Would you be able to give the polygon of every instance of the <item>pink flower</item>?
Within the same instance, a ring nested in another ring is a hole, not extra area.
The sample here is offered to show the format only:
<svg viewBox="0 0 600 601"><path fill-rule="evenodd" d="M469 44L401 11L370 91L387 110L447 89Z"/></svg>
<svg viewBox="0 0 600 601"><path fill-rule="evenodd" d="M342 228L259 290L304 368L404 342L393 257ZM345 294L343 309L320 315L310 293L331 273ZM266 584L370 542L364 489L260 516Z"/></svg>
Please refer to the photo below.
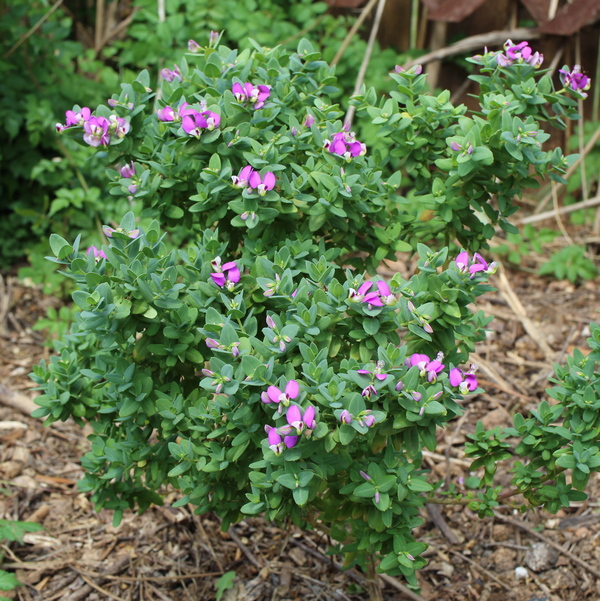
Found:
<svg viewBox="0 0 600 601"><path fill-rule="evenodd" d="M184 108L182 107L183 111L182 128L186 133L199 139L204 129L211 131L220 125L220 116L214 112L208 111L199 112L193 109Z"/></svg>
<svg viewBox="0 0 600 601"><path fill-rule="evenodd" d="M339 419L342 424L349 424L353 421L353 417L351 413L348 410L344 409L340 415Z"/></svg>
<svg viewBox="0 0 600 601"><path fill-rule="evenodd" d="M162 78L169 82L175 81L174 80L179 78L179 81L184 81L177 65L174 65L174 70L170 70L166 68L161 70L161 74Z"/></svg>
<svg viewBox="0 0 600 601"><path fill-rule="evenodd" d="M215 284L222 288L224 287L231 291L232 291L236 283L240 282L241 273L235 261L228 262L222 265L221 264L221 257L216 257L211 263L212 267L216 271L210 274Z"/></svg>
<svg viewBox="0 0 600 601"><path fill-rule="evenodd" d="M591 79L586 75L581 72L581 66L576 64L572 71L568 71L568 67L565 66L564 68L559 70L559 76L564 88L568 88L579 93L586 98L585 90L589 89L591 85Z"/></svg>
<svg viewBox="0 0 600 601"><path fill-rule="evenodd" d="M86 253L88 255L93 254L94 257L97 263L100 259L107 259L106 255L103 250L99 249L95 246L91 245L93 246L88 247Z"/></svg>
<svg viewBox="0 0 600 601"><path fill-rule="evenodd" d="M158 110L157 115L159 120L163 122L170 122L179 121L180 116L171 106L166 106Z"/></svg>
<svg viewBox="0 0 600 601"><path fill-rule="evenodd" d="M357 140L354 133L349 133L344 131L334 134L331 140L326 140L324 144L324 148L333 154L336 154L343 157L349 162L356 157L366 155L366 146Z"/></svg>
<svg viewBox="0 0 600 601"><path fill-rule="evenodd" d="M109 131L110 121L106 118L93 116L83 123L85 133L84 133L83 138L86 143L93 147L103 146L107 146L110 141Z"/></svg>
<svg viewBox="0 0 600 601"><path fill-rule="evenodd" d="M303 413L299 406L294 404L289 406L286 413L286 419L290 427L296 430L297 434L299 435L306 429L313 431L316 426L315 415L315 409L311 404ZM286 433L287 429L285 428L278 430L282 433Z"/></svg>
<svg viewBox="0 0 600 601"><path fill-rule="evenodd" d="M261 109L270 95L270 86L262 84L255 86L250 83L243 83L235 82L232 86L232 92L239 103L244 103L249 102L254 103L254 109Z"/></svg>
<svg viewBox="0 0 600 601"><path fill-rule="evenodd" d="M250 188L256 190L260 196L264 196L266 192L272 190L274 187L276 182L276 178L273 172L267 172L262 179L260 175L257 171L252 171L249 177L248 182Z"/></svg>
<svg viewBox="0 0 600 601"><path fill-rule="evenodd" d="M294 380L289 380L286 385L284 393L277 387L273 385L269 386L266 393L261 394L261 400L265 403L278 403L282 402L285 406L290 406L290 401L296 399L299 395L300 390L298 382Z"/></svg>
<svg viewBox="0 0 600 601"><path fill-rule="evenodd" d="M200 45L196 42L194 40L190 39L188 42L188 51L193 53L197 53L200 49Z"/></svg>
<svg viewBox="0 0 600 601"><path fill-rule="evenodd" d="M71 110L66 111L66 127L77 126L82 126L86 121L90 119L91 115L91 110L87 107L83 107L79 113L75 112Z"/></svg>
<svg viewBox="0 0 600 601"><path fill-rule="evenodd" d="M129 179L133 177L136 173L135 166L133 162L133 160L130 164L126 164L120 169L120 173L123 178Z"/></svg>
<svg viewBox="0 0 600 601"><path fill-rule="evenodd" d="M277 455L279 455L287 448L293 448L297 444L299 437L297 436L286 436L282 438L276 428L266 425L265 430L267 434L270 449Z"/></svg>
<svg viewBox="0 0 600 601"><path fill-rule="evenodd" d="M477 273L482 272L488 274L494 274L497 269L497 265L494 261L489 265L479 253L474 253L473 259L471 260L467 251L462 251L456 258L455 263L460 273L465 273L468 271L472 279Z"/></svg>
<svg viewBox="0 0 600 601"><path fill-rule="evenodd" d="M451 386L459 388L461 394L467 394L477 389L478 383L477 379L474 373L478 367L475 365L471 365L469 372L464 372L458 368L454 368L450 371L449 380Z"/></svg>
<svg viewBox="0 0 600 601"><path fill-rule="evenodd" d="M233 176L231 177L233 184L234 188L243 188L247 186L249 182L251 176L253 172L253 168L249 165L245 166L247 167L242 168L238 176Z"/></svg>
<svg viewBox="0 0 600 601"><path fill-rule="evenodd" d="M303 125L305 127L310 127L314 124L315 120L314 116L309 113L310 114L307 114L304 120Z"/></svg>

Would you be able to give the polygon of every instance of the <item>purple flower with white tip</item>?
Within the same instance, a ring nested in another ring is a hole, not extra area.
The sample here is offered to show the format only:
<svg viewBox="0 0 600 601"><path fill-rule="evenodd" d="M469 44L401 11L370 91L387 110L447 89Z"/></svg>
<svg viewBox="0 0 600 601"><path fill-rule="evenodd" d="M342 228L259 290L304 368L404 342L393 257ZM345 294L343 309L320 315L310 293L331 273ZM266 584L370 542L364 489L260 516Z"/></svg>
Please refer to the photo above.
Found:
<svg viewBox="0 0 600 601"><path fill-rule="evenodd" d="M172 83L175 79L179 79L179 81L184 81L177 65L174 65L174 69L172 70L165 68L161 70L161 77L167 81Z"/></svg>
<svg viewBox="0 0 600 601"><path fill-rule="evenodd" d="M454 387L458 387L461 394L467 394L474 391L478 385L477 377L473 374L477 369L477 365L471 365L469 371L465 372L457 367L450 370L449 379L449 383Z"/></svg>
<svg viewBox="0 0 600 601"><path fill-rule="evenodd" d="M84 131L83 140L92 147L107 146L110 141L109 128L111 124L107 118L103 117L97 117L93 116L83 123Z"/></svg>
<svg viewBox="0 0 600 601"><path fill-rule="evenodd" d="M355 136L354 132L349 133L345 131L335 133L331 140L326 140L324 144L324 148L333 154L336 154L345 158L348 163L354 158L365 155L367 150L366 145L358 141Z"/></svg>
<svg viewBox="0 0 600 601"><path fill-rule="evenodd" d="M299 438L298 436L288 436L282 437L275 427L265 425L265 431L266 431L270 449L277 455L279 455L287 448L289 449L294 447L297 443Z"/></svg>
<svg viewBox="0 0 600 601"><path fill-rule="evenodd" d="M238 176L233 176L231 177L233 184L234 188L243 188L247 186L249 182L251 174L254 172L253 169L249 164L241 170Z"/></svg>
<svg viewBox="0 0 600 601"><path fill-rule="evenodd" d="M130 164L126 164L120 169L121 178L122 177L126 179L131 179L136 173L135 166L133 162L133 160Z"/></svg>
<svg viewBox="0 0 600 601"><path fill-rule="evenodd" d="M159 120L163 122L175 122L180 120L180 116L178 112L174 110L171 106L165 106L157 111L157 115Z"/></svg>
<svg viewBox="0 0 600 601"><path fill-rule="evenodd" d="M182 129L191 136L193 136L199 139L204 129L211 131L220 125L220 116L216 113L207 110L202 112L199 112L193 109L184 109L184 114L182 120Z"/></svg>
<svg viewBox="0 0 600 601"><path fill-rule="evenodd" d="M250 188L257 191L260 196L264 196L266 192L272 190L274 187L276 182L276 178L273 172L268 172L261 178L260 174L256 171L252 171L249 177L248 183Z"/></svg>
<svg viewBox="0 0 600 601"><path fill-rule="evenodd" d="M353 417L351 413L348 410L344 409L341 413L339 418L341 423L344 424L348 425L353 422Z"/></svg>
<svg viewBox="0 0 600 601"><path fill-rule="evenodd" d="M300 389L298 382L294 380L289 380L286 385L284 393L276 386L272 385L267 388L266 396L261 395L261 400L265 403L281 403L286 406L289 406L291 400L295 400L299 395Z"/></svg>
<svg viewBox="0 0 600 601"><path fill-rule="evenodd" d="M316 427L315 414L315 409L311 404L303 413L299 406L294 404L289 406L286 413L286 419L288 423L297 433L299 435L306 429L312 431Z"/></svg>
<svg viewBox="0 0 600 601"><path fill-rule="evenodd" d="M497 265L494 261L490 264L478 253L474 253L473 259L471 260L467 251L462 251L456 258L455 263L460 273L469 273L472 279L477 273L494 274L497 269Z"/></svg>
<svg viewBox="0 0 600 601"><path fill-rule="evenodd" d="M262 108L270 95L270 86L262 84L255 86L248 82L243 84L236 81L232 86L232 92L237 101L242 104L249 102L254 103L254 109L256 110Z"/></svg>
<svg viewBox="0 0 600 601"><path fill-rule="evenodd" d="M222 288L224 287L231 291L234 289L236 283L240 282L241 274L240 270L235 261L231 261L223 264L221 264L221 257L217 257L210 263L215 271L210 275L215 284Z"/></svg>
<svg viewBox="0 0 600 601"><path fill-rule="evenodd" d="M89 255L93 255L95 259L96 263L102 259L107 259L106 255L103 250L99 249L95 246L92 245L87 248L86 254Z"/></svg>
<svg viewBox="0 0 600 601"><path fill-rule="evenodd" d="M576 64L570 72L567 66L559 70L560 81L565 89L570 89L580 94L584 97L588 97L585 91L591 87L591 79L586 75L581 72L581 65Z"/></svg>
<svg viewBox="0 0 600 601"><path fill-rule="evenodd" d="M362 426L370 428L374 425L376 421L374 416L371 410L366 410L360 413L356 418L357 422Z"/></svg>
<svg viewBox="0 0 600 601"><path fill-rule="evenodd" d="M201 48L199 44L191 38L188 42L188 51L194 53L195 53L199 52Z"/></svg>

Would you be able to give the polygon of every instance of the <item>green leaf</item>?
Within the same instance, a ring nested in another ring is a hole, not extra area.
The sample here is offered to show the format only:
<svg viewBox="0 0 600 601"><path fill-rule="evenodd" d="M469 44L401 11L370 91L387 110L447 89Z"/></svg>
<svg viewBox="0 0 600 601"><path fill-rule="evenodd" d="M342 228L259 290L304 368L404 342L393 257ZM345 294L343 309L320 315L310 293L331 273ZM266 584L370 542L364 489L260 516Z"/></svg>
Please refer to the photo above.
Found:
<svg viewBox="0 0 600 601"><path fill-rule="evenodd" d="M24 522L0 519L0 539L4 539L10 541L23 542L23 535L28 532L36 532L44 529L42 525L32 522Z"/></svg>
<svg viewBox="0 0 600 601"><path fill-rule="evenodd" d="M228 571L221 576L215 583L216 595L216 601L220 601L225 591L230 590L233 586L236 575L236 571Z"/></svg>
<svg viewBox="0 0 600 601"><path fill-rule="evenodd" d="M13 574L0 569L0 590L5 591L12 590L22 584ZM5 598L0 596L0 599L7 599Z"/></svg>

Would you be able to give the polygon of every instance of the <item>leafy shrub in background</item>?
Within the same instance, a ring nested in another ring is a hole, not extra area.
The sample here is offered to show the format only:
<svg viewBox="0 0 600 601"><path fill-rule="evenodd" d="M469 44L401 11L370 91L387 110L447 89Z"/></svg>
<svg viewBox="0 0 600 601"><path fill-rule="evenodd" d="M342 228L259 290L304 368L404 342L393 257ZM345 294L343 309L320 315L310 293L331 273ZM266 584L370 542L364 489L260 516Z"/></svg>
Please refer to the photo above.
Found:
<svg viewBox="0 0 600 601"><path fill-rule="evenodd" d="M101 162L90 151L67 140L58 141L53 132L54 125L61 115L59 107L68 101L75 89L83 102L97 104L118 84L118 75L83 50L81 44L71 41L71 20L56 12L44 22L38 32L19 44L25 34L48 10L46 3L15 0L0 3L0 71L3 82L3 93L0 99L0 137L1 143L0 193L2 200L0 207L0 267L5 268L23 256L25 249L31 249L52 231L68 232L94 229L94 220L102 205L99 186L103 180Z"/></svg>
<svg viewBox="0 0 600 601"><path fill-rule="evenodd" d="M50 422L70 418L93 425L92 450L82 459L87 475L81 486L99 507L113 509L118 524L125 509L161 503L160 487L167 483L183 492L177 506L192 502L199 512L214 510L222 517L224 527L246 515L264 514L268 519L329 530L350 564L379 563L379 571L402 575L416 587L415 570L426 564L412 532L421 522L418 509L426 502L467 503L483 517L518 493L552 511L586 497L580 490L600 464L597 439L598 356L576 357L565 370L557 370L556 407L544 405L530 418L516 417L514 435L523 439L513 452L526 460L515 465L512 492L493 485L497 463L511 456L505 433L478 428L466 450L484 474L477 494L454 487L445 498L423 468L421 448L436 449L436 430L460 413L462 396L477 389L475 369L467 360L489 321L468 308L487 288L487 275L495 269L476 251L514 211L513 195L534 182L528 168L558 177L568 163L559 152L544 153L538 119L557 120L572 101L553 91L550 80L521 59L500 65L497 52L475 59L483 65L481 111L473 115L449 103L447 94L429 97L418 69L392 75L398 86L393 98L378 100L370 89L356 99L360 115L369 115L386 144L370 150L353 134L328 96L336 77L306 39L292 55L282 48L235 51L212 40L207 48L190 41L188 56L167 72L156 114L147 71L94 112L69 111L63 134L100 148L110 165L112 196L143 201L145 228L133 212L125 215L118 228L104 227L110 244L82 253L79 238L72 244L56 234L50 240L56 260L77 285L72 297L79 308L71 334L55 344L59 354L35 368L33 378L43 390L36 414ZM418 272L410 278L368 279L382 259L395 257L397 249L418 252ZM453 258L437 239L456 237L467 248ZM397 194L404 170L415 180L415 193L403 198ZM166 243L165 230L180 236L180 249ZM593 329L593 350L598 351L598 329ZM573 473L573 485L566 483L565 469ZM545 100L554 102L553 114L546 111ZM430 218L418 219L424 207Z"/></svg>

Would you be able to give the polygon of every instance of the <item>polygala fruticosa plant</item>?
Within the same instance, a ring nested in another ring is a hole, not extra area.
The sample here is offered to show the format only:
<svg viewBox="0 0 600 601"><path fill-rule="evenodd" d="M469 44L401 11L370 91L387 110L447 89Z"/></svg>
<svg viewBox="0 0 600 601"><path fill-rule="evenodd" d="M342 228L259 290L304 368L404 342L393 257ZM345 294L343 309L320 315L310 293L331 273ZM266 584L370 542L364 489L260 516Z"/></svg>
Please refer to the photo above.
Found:
<svg viewBox="0 0 600 601"><path fill-rule="evenodd" d="M436 450L436 431L461 413L463 396L480 390L469 354L484 336L488 319L470 309L496 267L483 258L496 223L510 232L515 197L545 174L559 180L571 159L541 148L547 137L539 122L562 126L564 117L575 117L576 100L588 83L578 69L561 71L563 89L555 91L550 76L539 69L543 58L523 43L477 57L480 109L473 113L450 103L448 92L429 96L419 67L392 72L398 90L379 100L371 89L354 98L358 117L377 129L377 144L368 149L327 96L336 90L334 73L305 40L291 56L279 48L238 52L220 45L213 35L207 48L190 41L188 55L164 74L160 94L152 92L147 71L98 109L75 107L59 130L95 147L107 158L113 194L144 200L143 215L126 214L118 227L105 227L107 245L82 251L79 238L72 244L55 235L50 239L56 260L78 286L72 298L80 309L71 333L56 345L58 354L35 368L33 378L43 390L35 414L50 423L69 418L92 424L91 449L81 460L87 474L80 486L98 506L112 509L118 524L125 509L160 503L165 484L182 491L176 505L193 504L198 512L215 511L225 527L249 514L329 532L350 565L377 562L379 571L404 576L413 587L426 545L413 539L424 503L467 503L483 517L516 496L554 511L586 496L581 491L600 461L596 443L600 430L599 328L593 328L592 355L577 354L556 371L555 405L543 402L530 418L516 414L514 429L486 432L480 425L465 448L481 475L479 489L469 492L456 482L447 492L422 466L422 449ZM418 253L418 270L408 281L397 274L389 282L374 273L381 259L395 259L398 250ZM514 456L512 491L493 486L496 465ZM441 246L457 241L462 251Z"/></svg>

